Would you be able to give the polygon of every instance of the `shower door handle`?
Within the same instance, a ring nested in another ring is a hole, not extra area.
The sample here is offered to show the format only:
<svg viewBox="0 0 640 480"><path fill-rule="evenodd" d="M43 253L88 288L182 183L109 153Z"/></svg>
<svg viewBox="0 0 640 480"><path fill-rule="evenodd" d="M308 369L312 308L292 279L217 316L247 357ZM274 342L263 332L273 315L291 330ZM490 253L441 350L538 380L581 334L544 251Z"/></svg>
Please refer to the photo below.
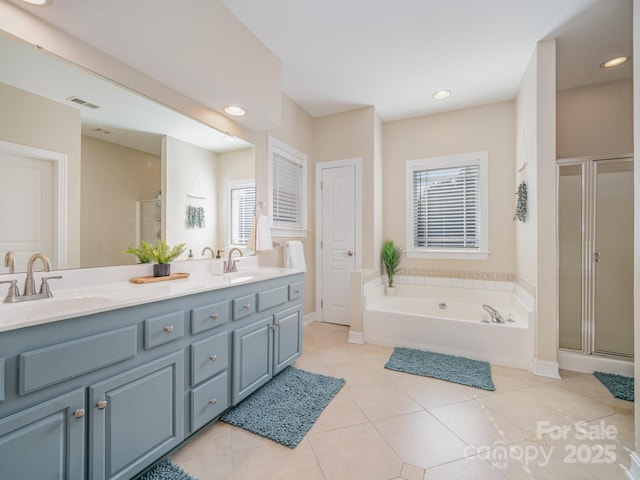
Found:
<svg viewBox="0 0 640 480"><path fill-rule="evenodd" d="M602 258L602 256L601 252L594 252L592 256L593 262L600 262Z"/></svg>

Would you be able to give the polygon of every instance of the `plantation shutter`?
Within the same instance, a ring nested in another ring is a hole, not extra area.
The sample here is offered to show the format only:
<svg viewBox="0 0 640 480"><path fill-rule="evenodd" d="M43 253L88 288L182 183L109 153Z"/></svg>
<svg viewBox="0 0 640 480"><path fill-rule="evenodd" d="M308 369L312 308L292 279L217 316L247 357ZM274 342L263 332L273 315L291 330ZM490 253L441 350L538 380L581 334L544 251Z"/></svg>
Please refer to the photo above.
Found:
<svg viewBox="0 0 640 480"><path fill-rule="evenodd" d="M256 191L255 187L231 188L231 244L236 245L247 245L252 226L256 208Z"/></svg>
<svg viewBox="0 0 640 480"><path fill-rule="evenodd" d="M302 227L303 183L303 166L300 164L274 152L272 165L273 183L273 196L272 200L273 212L273 222L274 226L290 227Z"/></svg>
<svg viewBox="0 0 640 480"><path fill-rule="evenodd" d="M428 247L452 249L471 249L480 247L480 207L479 202L480 196L479 185L480 165L466 165L468 166L413 171L414 247Z"/></svg>

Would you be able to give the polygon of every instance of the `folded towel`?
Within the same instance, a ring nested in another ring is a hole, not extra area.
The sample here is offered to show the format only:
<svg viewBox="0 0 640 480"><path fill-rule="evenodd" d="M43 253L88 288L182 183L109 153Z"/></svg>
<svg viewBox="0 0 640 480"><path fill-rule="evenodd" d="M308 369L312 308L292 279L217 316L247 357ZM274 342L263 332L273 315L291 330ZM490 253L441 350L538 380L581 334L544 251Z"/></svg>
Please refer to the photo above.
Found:
<svg viewBox="0 0 640 480"><path fill-rule="evenodd" d="M247 250L250 251L256 251L256 231L258 215L254 215L252 226L248 240L247 246Z"/></svg>
<svg viewBox="0 0 640 480"><path fill-rule="evenodd" d="M306 271L306 265L304 255L303 244L299 241L285 241L284 256L284 262L285 268L293 268L302 270Z"/></svg>
<svg viewBox="0 0 640 480"><path fill-rule="evenodd" d="M271 233L271 228L270 224L269 217L265 215L259 215L256 222L255 233L255 250L258 251L272 250L273 248Z"/></svg>

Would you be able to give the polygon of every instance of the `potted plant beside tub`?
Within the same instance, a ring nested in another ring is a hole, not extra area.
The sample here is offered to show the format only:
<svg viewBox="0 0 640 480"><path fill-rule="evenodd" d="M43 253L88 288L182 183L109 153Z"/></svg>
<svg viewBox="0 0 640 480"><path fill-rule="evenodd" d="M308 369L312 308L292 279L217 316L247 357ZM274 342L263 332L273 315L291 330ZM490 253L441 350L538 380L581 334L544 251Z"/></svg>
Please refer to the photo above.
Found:
<svg viewBox="0 0 640 480"><path fill-rule="evenodd" d="M386 295L395 295L395 287L393 283L395 273L397 272L402 252L400 248L394 245L393 240L388 240L383 243L381 257L388 279L387 286L385 290Z"/></svg>
<svg viewBox="0 0 640 480"><path fill-rule="evenodd" d="M166 242L162 240L158 240L155 246L142 240L140 247L136 248L129 247L125 252L135 255L138 259L140 263L149 263L154 262L153 269L153 277L160 277L170 275L170 263L182 254L186 250L185 243L181 243L173 247L169 247Z"/></svg>

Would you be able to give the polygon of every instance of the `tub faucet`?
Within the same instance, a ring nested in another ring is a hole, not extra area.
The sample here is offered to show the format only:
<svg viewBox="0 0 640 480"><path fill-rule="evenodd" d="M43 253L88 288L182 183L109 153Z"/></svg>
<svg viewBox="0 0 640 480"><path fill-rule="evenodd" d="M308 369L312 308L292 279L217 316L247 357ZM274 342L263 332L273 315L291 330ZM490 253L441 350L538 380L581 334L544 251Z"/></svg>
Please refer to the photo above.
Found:
<svg viewBox="0 0 640 480"><path fill-rule="evenodd" d="M242 252L239 248L235 247L231 249L230 248L228 256L228 260L224 262L224 273L228 273L237 272L237 265L235 260L232 260L232 255L234 251L235 251L239 252L241 257L244 256Z"/></svg>
<svg viewBox="0 0 640 480"><path fill-rule="evenodd" d="M207 250L211 252L211 255L213 259L215 256L214 252L211 247L207 246L205 247L204 247L201 253L201 256L205 256L204 255Z"/></svg>
<svg viewBox="0 0 640 480"><path fill-rule="evenodd" d="M503 316L493 307L489 305L483 303L482 308L490 315L492 323L505 323L505 320Z"/></svg>
<svg viewBox="0 0 640 480"><path fill-rule="evenodd" d="M8 251L5 255L4 260L4 267L8 267L10 275L11 274L15 272L15 259L14 254L12 251Z"/></svg>
<svg viewBox="0 0 640 480"><path fill-rule="evenodd" d="M35 253L29 258L27 265L27 276L25 282L24 291L23 296L29 296L35 294L35 282L33 274L33 266L36 260L39 259L42 261L44 268L44 272L50 272L50 262L48 258L44 254L40 253Z"/></svg>

